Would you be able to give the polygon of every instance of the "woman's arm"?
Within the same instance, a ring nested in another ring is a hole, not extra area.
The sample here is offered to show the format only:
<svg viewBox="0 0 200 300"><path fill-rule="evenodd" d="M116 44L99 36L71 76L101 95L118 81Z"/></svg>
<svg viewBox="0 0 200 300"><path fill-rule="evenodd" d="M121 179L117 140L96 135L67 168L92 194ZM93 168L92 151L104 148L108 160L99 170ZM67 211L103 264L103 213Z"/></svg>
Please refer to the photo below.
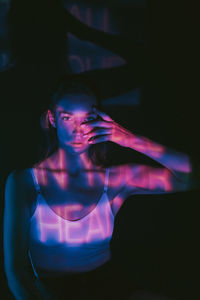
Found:
<svg viewBox="0 0 200 300"><path fill-rule="evenodd" d="M144 186L140 186L140 188L149 189L157 188L157 184L161 190L163 185L158 183L161 181L169 182L168 189L164 188L162 192L181 190L197 189L200 181L199 178L199 171L195 171L190 159L188 155L175 151L164 146L154 142L147 138L136 135L121 126L104 113L96 110L101 119L84 123L82 126L88 126L88 139L90 144L94 144L106 141L111 141L120 145L140 152L161 164L164 167L158 168L151 168L147 166L142 166L130 165L127 169L126 175L131 183L136 182L136 175L139 183L144 182Z"/></svg>
<svg viewBox="0 0 200 300"><path fill-rule="evenodd" d="M28 171L14 171L9 176L6 183L5 192L4 226L3 231L4 260L4 264L8 285L15 298L18 300L31 300L36 299L43 300L45 299L38 290L35 284L35 278L31 264L28 255L29 226L30 218L30 208L28 204L29 197L35 197L33 189L30 188L28 181Z"/></svg>

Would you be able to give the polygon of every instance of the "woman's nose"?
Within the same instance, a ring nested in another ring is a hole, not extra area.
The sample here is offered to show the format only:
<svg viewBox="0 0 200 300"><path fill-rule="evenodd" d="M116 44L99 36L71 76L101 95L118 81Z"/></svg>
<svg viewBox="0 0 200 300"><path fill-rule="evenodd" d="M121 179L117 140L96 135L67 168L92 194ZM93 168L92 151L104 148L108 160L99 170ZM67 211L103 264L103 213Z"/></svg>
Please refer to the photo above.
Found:
<svg viewBox="0 0 200 300"><path fill-rule="evenodd" d="M76 133L74 132L79 133L84 133L83 128L81 125L82 121L74 121L73 128L73 132Z"/></svg>
<svg viewBox="0 0 200 300"><path fill-rule="evenodd" d="M77 126L73 128L73 133L78 133L83 134L83 130L78 126Z"/></svg>

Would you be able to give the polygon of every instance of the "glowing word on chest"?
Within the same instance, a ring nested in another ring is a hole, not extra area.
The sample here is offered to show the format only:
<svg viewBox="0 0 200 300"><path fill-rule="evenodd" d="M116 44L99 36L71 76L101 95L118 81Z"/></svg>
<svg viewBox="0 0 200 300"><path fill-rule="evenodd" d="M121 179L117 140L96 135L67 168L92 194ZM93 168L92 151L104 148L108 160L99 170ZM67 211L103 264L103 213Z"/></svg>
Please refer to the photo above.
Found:
<svg viewBox="0 0 200 300"><path fill-rule="evenodd" d="M48 205L38 204L36 216L38 231L38 238L41 242L54 244L58 243L77 244L90 243L94 241L101 241L106 239L112 236L113 228L113 216L111 212L110 204L106 202L107 203L102 203L103 207L98 206L98 211L95 207L91 212L81 219L76 221L69 221L59 215L63 215L64 210L69 210L69 204L66 209L66 207L56 207L56 211L58 212L62 210L62 213L56 214ZM76 211L81 209L82 205L78 204L70 205L70 211Z"/></svg>

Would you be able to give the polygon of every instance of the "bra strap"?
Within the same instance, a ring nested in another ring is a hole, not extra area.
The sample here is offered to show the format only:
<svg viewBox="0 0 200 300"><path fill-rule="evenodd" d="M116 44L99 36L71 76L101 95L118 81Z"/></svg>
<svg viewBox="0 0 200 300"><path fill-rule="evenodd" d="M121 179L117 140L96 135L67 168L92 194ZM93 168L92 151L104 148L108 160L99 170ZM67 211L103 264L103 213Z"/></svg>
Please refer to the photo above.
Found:
<svg viewBox="0 0 200 300"><path fill-rule="evenodd" d="M37 179L35 175L34 170L32 167L31 169L30 169L34 184L35 188L38 194L39 192L40 194L40 187L38 183Z"/></svg>
<svg viewBox="0 0 200 300"><path fill-rule="evenodd" d="M109 168L106 168L105 180L104 187L104 192L107 192L108 187L109 175Z"/></svg>

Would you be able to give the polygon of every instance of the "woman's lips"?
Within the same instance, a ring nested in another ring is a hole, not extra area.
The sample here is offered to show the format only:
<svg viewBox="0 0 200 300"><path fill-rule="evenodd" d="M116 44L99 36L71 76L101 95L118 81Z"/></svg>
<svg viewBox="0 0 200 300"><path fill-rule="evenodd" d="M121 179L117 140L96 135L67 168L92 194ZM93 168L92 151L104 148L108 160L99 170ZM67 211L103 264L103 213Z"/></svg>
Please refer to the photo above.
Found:
<svg viewBox="0 0 200 300"><path fill-rule="evenodd" d="M71 144L75 146L81 146L85 143L81 142L72 142Z"/></svg>
<svg viewBox="0 0 200 300"><path fill-rule="evenodd" d="M71 145L75 146L79 146L87 144L87 139L82 137L82 138L73 139L70 143L71 143Z"/></svg>

